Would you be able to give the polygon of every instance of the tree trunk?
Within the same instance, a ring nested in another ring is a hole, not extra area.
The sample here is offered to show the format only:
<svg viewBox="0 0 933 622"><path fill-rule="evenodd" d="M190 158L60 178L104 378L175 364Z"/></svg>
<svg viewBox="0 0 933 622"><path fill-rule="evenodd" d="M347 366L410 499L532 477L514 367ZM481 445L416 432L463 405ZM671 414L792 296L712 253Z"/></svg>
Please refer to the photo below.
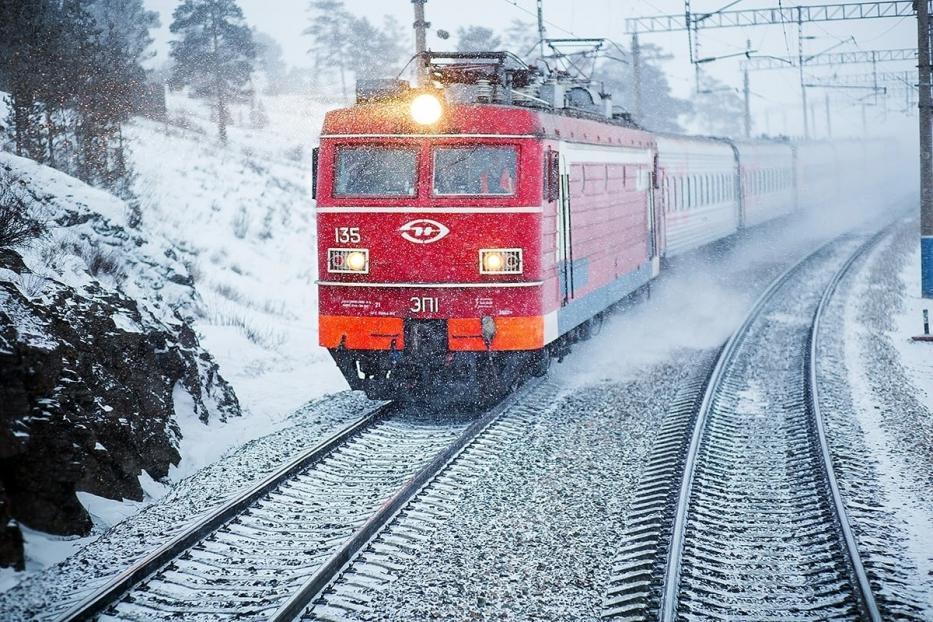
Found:
<svg viewBox="0 0 933 622"><path fill-rule="evenodd" d="M47 130L47 144L49 160L49 165L55 168L54 137L54 121L51 107L47 104L45 107L45 114Z"/></svg>
<svg viewBox="0 0 933 622"><path fill-rule="evenodd" d="M23 157L26 155L25 151L26 137L28 134L28 126L29 116L27 110L27 106L24 106L22 90L14 90L12 98L13 119L14 123L15 145L15 152L17 156Z"/></svg>
<svg viewBox="0 0 933 622"><path fill-rule="evenodd" d="M222 79L219 60L218 19L216 12L216 7L211 7L211 26L212 46L214 66L214 74L215 90L217 101L218 127L219 138L222 144L227 145L226 114L226 105L225 98L222 87Z"/></svg>

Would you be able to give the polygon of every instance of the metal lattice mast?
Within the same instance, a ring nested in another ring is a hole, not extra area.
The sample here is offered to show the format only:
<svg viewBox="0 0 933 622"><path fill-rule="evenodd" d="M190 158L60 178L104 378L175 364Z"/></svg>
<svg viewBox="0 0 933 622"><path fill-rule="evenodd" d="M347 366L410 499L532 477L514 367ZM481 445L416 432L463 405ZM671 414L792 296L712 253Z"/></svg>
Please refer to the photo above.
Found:
<svg viewBox="0 0 933 622"><path fill-rule="evenodd" d="M915 61L918 56L916 48L903 48L898 49L825 53L816 54L808 56L806 62L807 66L820 66L850 64L855 64L908 61ZM798 58L785 58L774 56L752 56L746 63L751 71L786 69L796 67L798 63Z"/></svg>
<svg viewBox="0 0 933 622"><path fill-rule="evenodd" d="M928 3L923 0L917 3L919 71L919 115L921 210L921 292L923 297L933 299L933 125L930 118L933 113L933 104L931 97L930 37Z"/></svg>
<svg viewBox="0 0 933 622"><path fill-rule="evenodd" d="M626 19L626 30L628 34L638 33L671 32L712 28L740 27L770 25L795 22L798 18L804 22L818 22L912 16L915 11L913 0L893 0L882 2L855 2L819 5L808 5L725 11L704 15L701 21L688 13L630 18Z"/></svg>

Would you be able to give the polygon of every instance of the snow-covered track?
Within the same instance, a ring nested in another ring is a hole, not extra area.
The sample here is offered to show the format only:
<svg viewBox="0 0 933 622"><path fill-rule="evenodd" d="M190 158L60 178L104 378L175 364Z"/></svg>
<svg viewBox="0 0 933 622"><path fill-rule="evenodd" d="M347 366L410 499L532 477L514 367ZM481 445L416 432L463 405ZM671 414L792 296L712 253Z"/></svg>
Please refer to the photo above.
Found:
<svg viewBox="0 0 933 622"><path fill-rule="evenodd" d="M102 590L72 609L64 620L213 620L239 619L292 620L397 513L430 480L539 381L533 381L479 417L449 413L439 414L419 406L390 404L376 408L235 499L196 522L191 528L129 569Z"/></svg>
<svg viewBox="0 0 933 622"><path fill-rule="evenodd" d="M682 616L806 620L833 618L881 620L835 480L818 407L814 406L815 333L831 292L854 261L877 241L875 236L857 248L826 282L825 276L843 242L824 247L787 271L768 288L726 345L710 377L687 453L662 589L661 620L672 621ZM827 282L823 289L812 285Z"/></svg>
<svg viewBox="0 0 933 622"><path fill-rule="evenodd" d="M366 569L354 568L354 564L376 568L380 576L368 576L377 583L383 583L386 571L400 568L399 559L392 559L393 554L405 556L404 550L414 543L427 537L430 530L428 523L433 523L430 509L426 513L423 504L432 505L439 501L434 494L446 483L438 480L451 476L457 465L469 462L462 459L467 451L488 440L490 445L497 445L496 431L489 431L507 412L530 401L529 408L539 406L530 397L542 383L542 379L531 379L507 398L472 423L456 440L440 453L390 499L316 572L307 579L304 585L269 618L270 622L289 622L314 616L313 605L322 598L324 592L345 574L365 574Z"/></svg>
<svg viewBox="0 0 933 622"><path fill-rule="evenodd" d="M66 619L137 620L182 619L188 620L267 619L304 584L390 498L440 452L444 451L468 426L468 421L447 416L439 423L435 414L416 407L391 404L377 408L192 527L179 537L121 575L105 590L93 596L70 612Z"/></svg>
<svg viewBox="0 0 933 622"><path fill-rule="evenodd" d="M92 619L122 598L132 589L165 567L178 557L222 527L282 484L320 461L351 438L390 415L395 407L391 404L386 404L370 411L315 446L302 453L252 487L205 514L176 536L124 571L106 586L79 603L62 617L63 622Z"/></svg>
<svg viewBox="0 0 933 622"><path fill-rule="evenodd" d="M743 323L713 360L675 396L626 517L620 546L603 603L602 618L614 620L737 619L880 619L836 482L819 407L815 372L819 327L833 291L856 260L875 244L887 229L861 244L846 236L822 246L777 277L755 303Z"/></svg>

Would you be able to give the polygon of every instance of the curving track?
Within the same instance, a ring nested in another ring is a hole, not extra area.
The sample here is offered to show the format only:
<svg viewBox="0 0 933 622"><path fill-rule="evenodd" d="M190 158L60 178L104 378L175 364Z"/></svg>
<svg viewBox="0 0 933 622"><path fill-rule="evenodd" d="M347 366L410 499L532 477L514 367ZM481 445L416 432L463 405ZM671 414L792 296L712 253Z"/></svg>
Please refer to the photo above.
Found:
<svg viewBox="0 0 933 622"><path fill-rule="evenodd" d="M877 241L876 236L856 248L833 274L828 268L839 264L840 243L822 248L777 279L760 299L721 353L705 392L687 453L663 584L660 619L717 618L808 620L829 618L881 620L835 480L816 397L815 370L816 352L815 339L829 295L854 261Z"/></svg>
<svg viewBox="0 0 933 622"><path fill-rule="evenodd" d="M844 236L816 250L775 279L754 305L746 319L707 368L678 394L655 442L655 447L630 507L603 605L602 618L614 620L742 619L755 620L881 619L834 476L818 403L818 387L815 374L817 336L829 298L852 264L878 241L884 231L866 241Z"/></svg>

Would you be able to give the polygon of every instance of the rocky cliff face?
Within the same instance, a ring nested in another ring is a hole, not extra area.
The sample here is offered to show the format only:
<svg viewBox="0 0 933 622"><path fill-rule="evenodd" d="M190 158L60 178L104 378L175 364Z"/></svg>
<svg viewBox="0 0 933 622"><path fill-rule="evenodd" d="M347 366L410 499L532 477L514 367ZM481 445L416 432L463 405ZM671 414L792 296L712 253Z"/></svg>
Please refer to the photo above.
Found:
<svg viewBox="0 0 933 622"><path fill-rule="evenodd" d="M48 234L23 250L0 249L0 565L22 566L22 538L17 524L56 534L87 534L92 521L74 493L81 490L112 499L143 499L139 478L143 470L156 480L166 477L171 465L179 463L177 409L191 409L205 424L240 414L237 399L209 354L201 348L189 324L199 302L192 287L192 278L169 243L144 238L132 225L136 217L125 203L57 172L13 156L0 153L0 183L12 185L34 217L47 223Z"/></svg>

